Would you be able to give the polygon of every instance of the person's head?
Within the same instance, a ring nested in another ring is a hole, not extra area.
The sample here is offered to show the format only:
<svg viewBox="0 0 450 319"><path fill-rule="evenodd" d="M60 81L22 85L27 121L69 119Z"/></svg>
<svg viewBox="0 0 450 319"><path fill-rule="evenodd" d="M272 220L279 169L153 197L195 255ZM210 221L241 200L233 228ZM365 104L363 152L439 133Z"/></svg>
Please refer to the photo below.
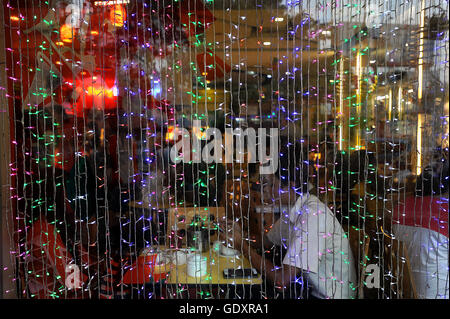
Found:
<svg viewBox="0 0 450 319"><path fill-rule="evenodd" d="M336 152L334 163L332 163L333 168L330 167L328 170L328 178L331 178L334 190L339 194L343 194L348 192L348 190L356 184L352 178L352 167L351 157L345 152Z"/></svg>
<svg viewBox="0 0 450 319"><path fill-rule="evenodd" d="M294 202L296 198L296 193L306 193L308 190L308 173L310 167L306 151L306 147L298 143L290 143L282 139L280 147L278 169L273 175L261 175L263 186L264 200L265 202L274 201L279 201L283 204L288 204Z"/></svg>
<svg viewBox="0 0 450 319"><path fill-rule="evenodd" d="M449 162L444 159L443 161L435 165L426 167L420 176L419 175L416 181L416 196L440 196L444 194L448 194L449 190Z"/></svg>
<svg viewBox="0 0 450 319"><path fill-rule="evenodd" d="M349 180L349 187L351 188L360 182L366 180L372 180L376 176L377 166L377 161L375 156L373 152L368 151L364 150L359 150L354 152L350 156L350 167L351 174Z"/></svg>
<svg viewBox="0 0 450 319"><path fill-rule="evenodd" d="M350 159L348 153L335 150L336 149L328 149L326 153L321 154L320 159L315 166L315 174L316 188L319 196L320 195L324 201L326 197L331 199L334 193L341 194L349 191L351 178Z"/></svg>

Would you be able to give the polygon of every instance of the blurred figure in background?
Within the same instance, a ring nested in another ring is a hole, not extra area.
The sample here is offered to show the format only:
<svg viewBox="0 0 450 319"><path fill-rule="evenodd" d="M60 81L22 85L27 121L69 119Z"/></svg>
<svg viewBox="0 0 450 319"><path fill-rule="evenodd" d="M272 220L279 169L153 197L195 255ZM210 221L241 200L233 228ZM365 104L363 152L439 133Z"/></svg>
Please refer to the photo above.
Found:
<svg viewBox="0 0 450 319"><path fill-rule="evenodd" d="M97 205L97 198L98 190L92 167L86 155L79 132L85 131L83 126L72 117L67 115L62 107L54 105L53 109L44 109L45 120L40 123L38 128L46 131L46 137L52 142L46 144L47 149L42 152L49 159L45 161L37 161L40 165L32 170L36 181L45 176L39 183L31 183L34 202L39 204L27 206L31 227L27 234L27 243L26 270L33 270L28 273L28 288L32 298L59 298L102 297L98 290L102 276L106 270L107 259L98 243L103 236L97 232L97 220L101 210ZM69 273L68 269L79 269L80 286L72 287L68 278ZM58 123L57 129L52 128L53 122Z"/></svg>
<svg viewBox="0 0 450 319"><path fill-rule="evenodd" d="M349 207L354 216L353 222L356 227L362 228L374 239L379 231L378 222L383 220L383 214L381 210L383 205L376 201L383 201L384 188L379 187L384 184L380 182L380 178L377 173L377 163L374 153L364 150L354 151L350 156L350 164L349 189L351 202Z"/></svg>
<svg viewBox="0 0 450 319"><path fill-rule="evenodd" d="M449 236L448 228L449 196L449 160L444 160L432 169L427 169L418 177L416 185L416 196L407 197L404 203L397 205L394 210L392 230L395 237L406 244L414 280L419 298L428 299L449 299L449 246L448 242Z"/></svg>

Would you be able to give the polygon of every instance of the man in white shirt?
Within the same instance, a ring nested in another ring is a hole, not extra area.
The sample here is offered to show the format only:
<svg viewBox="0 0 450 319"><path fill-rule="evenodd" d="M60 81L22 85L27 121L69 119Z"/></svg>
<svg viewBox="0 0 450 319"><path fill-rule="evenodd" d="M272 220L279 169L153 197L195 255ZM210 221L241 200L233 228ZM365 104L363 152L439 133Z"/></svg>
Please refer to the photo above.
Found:
<svg viewBox="0 0 450 319"><path fill-rule="evenodd" d="M353 258L347 238L344 237L344 233L340 224L328 207L313 194L305 194L299 196L295 204L286 216L281 216L266 237L274 244L287 247L287 251L282 263L300 269L310 288L312 297L324 299L346 299L354 297L356 285L356 276Z"/></svg>
<svg viewBox="0 0 450 319"><path fill-rule="evenodd" d="M274 225L266 236L256 236L252 245L242 234L241 228L237 223L230 220L222 223L224 229L232 225L227 234L222 233L221 238L225 240L232 240L234 248L241 251L251 262L253 267L257 268L279 290L285 289L295 282L307 284L310 290L310 295L315 298L346 299L356 297L356 275L353 258L348 241L340 224L328 207L315 196L308 192L308 165L301 160L307 158L299 152L300 147L297 143L281 150L279 168L276 174L263 176L264 197L273 199L274 203L291 207ZM271 261L258 253L257 247L267 249L272 244L283 246L287 249L281 267L275 267ZM329 175L325 172L326 176L323 181L328 180Z"/></svg>

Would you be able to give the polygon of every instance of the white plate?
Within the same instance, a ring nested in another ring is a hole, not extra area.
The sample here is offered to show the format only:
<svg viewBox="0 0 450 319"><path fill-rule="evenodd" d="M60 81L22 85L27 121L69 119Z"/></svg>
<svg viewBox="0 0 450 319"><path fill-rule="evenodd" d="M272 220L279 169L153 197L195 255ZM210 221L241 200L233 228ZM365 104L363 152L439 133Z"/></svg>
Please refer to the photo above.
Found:
<svg viewBox="0 0 450 319"><path fill-rule="evenodd" d="M237 251L235 251L234 254L230 255L225 255L220 252L217 254L221 257L228 258L236 257L240 255L241 254Z"/></svg>

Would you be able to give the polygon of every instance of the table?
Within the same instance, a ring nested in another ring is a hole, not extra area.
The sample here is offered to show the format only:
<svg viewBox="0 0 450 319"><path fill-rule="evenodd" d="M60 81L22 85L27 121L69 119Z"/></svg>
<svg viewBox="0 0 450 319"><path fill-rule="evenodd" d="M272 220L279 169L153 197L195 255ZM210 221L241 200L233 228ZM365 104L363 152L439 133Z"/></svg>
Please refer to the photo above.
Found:
<svg viewBox="0 0 450 319"><path fill-rule="evenodd" d="M207 274L202 278L191 277L187 275L187 265L178 265L168 264L149 268L151 263L143 263L138 267L134 267L133 274L126 274L129 278L135 278L130 283L138 286L134 288L141 291L136 295L147 296L152 296L152 298L191 299L227 298L234 298L233 296L245 297L252 296L259 296L263 281L260 273L256 278L244 278L228 279L223 277L223 270L227 268L250 268L251 265L248 259L242 256L230 257L220 257L213 249L201 254L208 259ZM161 251L174 250L162 245ZM145 258L143 255L138 258Z"/></svg>
<svg viewBox="0 0 450 319"><path fill-rule="evenodd" d="M252 278L240 278L228 279L223 277L223 270L227 268L252 268L249 260L243 256L229 257L222 257L215 251L212 249L202 254L203 256L208 258L208 267L206 276L200 278L194 277L189 277L187 274L186 264L174 267L171 271L166 281L167 284L198 285L258 285L262 284L262 279L260 273L258 277Z"/></svg>
<svg viewBox="0 0 450 319"><path fill-rule="evenodd" d="M240 278L228 279L223 277L223 270L227 268L250 268L251 265L248 259L243 256L231 257L221 257L212 249L202 254L204 257L208 258L207 267L207 274L203 277L197 278L187 276L187 264L176 266L171 270L162 287L161 292L165 292L165 297L180 299L208 299L212 298L219 299L252 298L260 296L263 281L260 273L256 278Z"/></svg>

